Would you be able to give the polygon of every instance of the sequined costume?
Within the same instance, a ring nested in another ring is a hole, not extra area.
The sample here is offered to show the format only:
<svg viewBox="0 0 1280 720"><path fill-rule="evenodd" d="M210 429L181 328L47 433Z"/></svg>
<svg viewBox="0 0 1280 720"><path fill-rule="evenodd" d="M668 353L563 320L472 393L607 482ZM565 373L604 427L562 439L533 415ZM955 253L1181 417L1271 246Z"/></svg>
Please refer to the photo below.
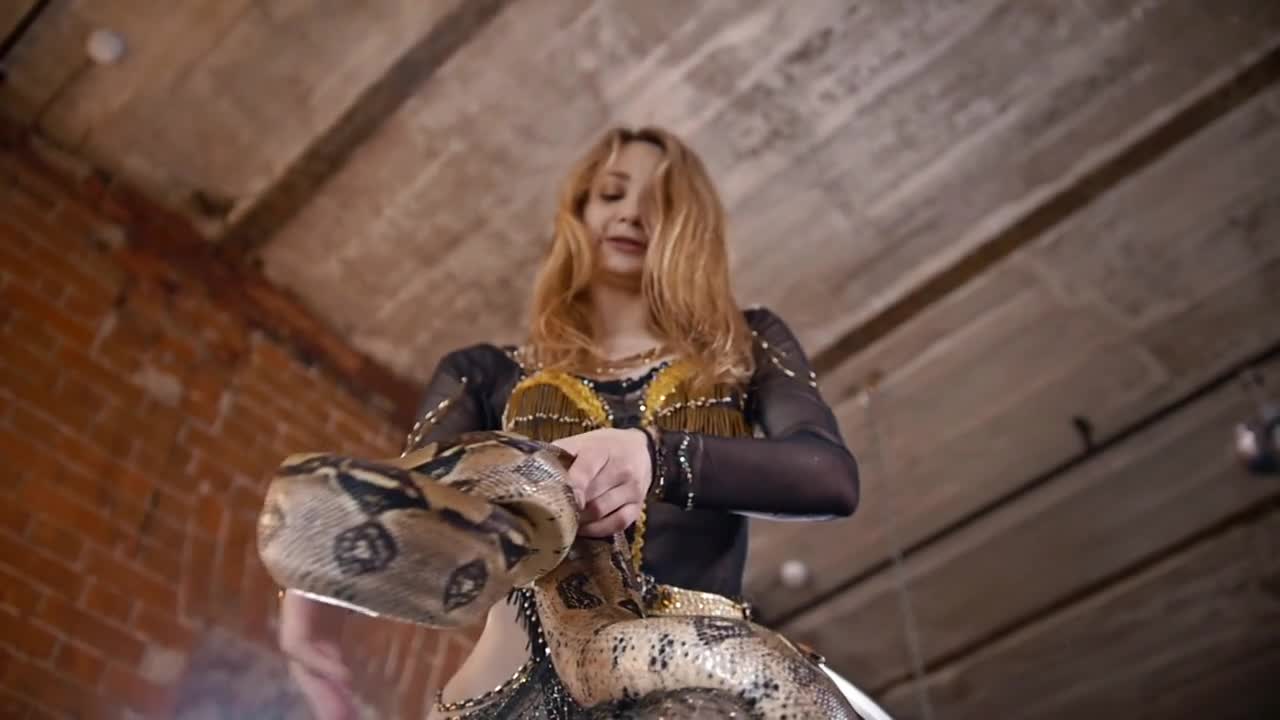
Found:
<svg viewBox="0 0 1280 720"><path fill-rule="evenodd" d="M427 387L421 419L408 440L412 446L474 430L503 429L548 441L604 427L643 427L653 430L654 487L640 519L627 532L645 587L646 614L695 614L745 617L750 611L740 600L748 540L748 519L743 513L813 519L848 516L858 504L858 475L855 460L843 442L832 411L819 394L808 360L788 327L771 311L755 308L744 313L755 339L755 373L745 387L720 386L696 397L687 390L692 367L683 361L665 362L633 379L604 381L533 367L518 349L481 344L446 355ZM511 595L530 634L531 658L499 691L443 707L455 716L482 718L593 718L569 699L541 647L540 623L527 590ZM703 703L693 693L685 710ZM679 707L671 707L671 717L682 717Z"/></svg>

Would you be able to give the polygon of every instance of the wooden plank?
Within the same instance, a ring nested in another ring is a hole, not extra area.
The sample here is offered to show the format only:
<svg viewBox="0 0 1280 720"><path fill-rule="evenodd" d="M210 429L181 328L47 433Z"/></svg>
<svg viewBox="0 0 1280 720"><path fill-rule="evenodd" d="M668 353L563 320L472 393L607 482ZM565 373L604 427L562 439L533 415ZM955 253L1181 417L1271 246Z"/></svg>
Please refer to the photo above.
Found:
<svg viewBox="0 0 1280 720"><path fill-rule="evenodd" d="M1168 157L1020 253L967 292L953 296L841 369L829 382L846 383L879 369L886 371L877 426L881 430L894 493L883 493L884 481L871 478L885 469L864 465L868 486L862 514L846 522L809 525L756 523L747 589L766 617L779 618L833 594L884 563L888 541L880 520L887 511L897 520L901 543L911 547L990 505L1042 471L1066 461L1084 450L1071 418L1087 416L1101 441L1278 339L1274 323L1257 309L1280 305L1280 247L1266 241L1280 231L1280 182L1280 124L1269 106L1280 89L1273 89L1171 153ZM837 405L837 414L854 451L866 460L871 448L866 421L856 400ZM812 563L814 582L799 592L780 587L775 570L784 560L797 557ZM1160 258L1177 290L1141 289L1153 258ZM1185 351L1178 337L1215 334L1215 356ZM823 550L833 545L851 549L837 558ZM1172 209L1166 201L1175 191L1180 204ZM1148 305L1135 309L1133 297L1146 298ZM1215 323L1206 327L1187 324L1203 319Z"/></svg>
<svg viewBox="0 0 1280 720"><path fill-rule="evenodd" d="M92 3L55 3L61 10L50 19L74 23L77 31L68 42L38 44L15 69L20 87L28 87L61 67L75 70L56 94L42 97L41 129L54 140L111 172L124 175L153 196L186 213L205 232L216 232L258 198L320 132L329 127L392 62L458 2L319 3L278 0L251 3L246 0L186 2L158 11L143 4L113 0ZM109 66L89 66L83 55L84 33L99 26L122 33L129 49L122 62Z"/></svg>
<svg viewBox="0 0 1280 720"><path fill-rule="evenodd" d="M1230 427L1255 412L1252 401L1231 382L1049 483L909 557L902 576L883 572L783 627L786 633L822 651L836 669L869 688L881 688L910 676L898 582L906 582L924 663L935 665L968 650L1129 569L1203 531L1280 494L1280 485L1248 474L1227 450ZM1279 356L1260 368L1269 377L1280 377ZM834 627L842 628L839 640L831 636Z"/></svg>
<svg viewBox="0 0 1280 720"><path fill-rule="evenodd" d="M344 166L354 152L385 125L387 120L463 46L488 25L508 5L509 0L470 0L455 8L413 44L379 77L375 79L347 106L345 111L298 155L283 174L246 210L221 238L222 245L233 254L244 255L262 246L290 221L325 183ZM253 97L262 97L257 93L247 93Z"/></svg>
<svg viewBox="0 0 1280 720"><path fill-rule="evenodd" d="M1198 100L1247 63L1280 45L1280 7L1238 0L1219 11L1183 2L1154 2L1137 12L1124 3L1015 3L991 13L977 7L978 28L938 46L948 48L923 70L850 112L839 102L823 120L851 112L843 123L812 146L795 139L778 141L768 152L795 157L794 163L773 176L748 162L728 173L740 175L744 192L729 193L741 261L736 265L744 295L797 318L796 327L824 372L846 355L862 350L912 315L894 304L924 307L958 285L945 277L958 265L978 265L952 279L961 283L999 257L1001 246L1032 237L1056 220L1036 217L1045 212L1059 219L1075 211L1098 187L1093 177L1155 127ZM794 266L795 257L763 262L796 245L781 237L811 237L824 229L810 220L780 235L765 218L785 207L798 188L824 187L829 195L826 212L860 216L862 222L851 232L825 242L824 253L804 253L804 275L816 283L777 284L776 268ZM1142 163L1127 163L1116 175L1122 177Z"/></svg>
<svg viewBox="0 0 1280 720"><path fill-rule="evenodd" d="M955 720L1015 717L1028 720L1149 717L1163 720L1272 717L1280 708L1280 692L1274 680L1280 675L1280 513L1272 510L1235 524L1114 584L930 674L924 684L937 716ZM909 686L902 685L885 695L884 705L901 720L917 717Z"/></svg>
<svg viewBox="0 0 1280 720"><path fill-rule="evenodd" d="M31 25L5 61L5 80L0 85L0 109L10 122L22 126L31 125L46 106L86 64L84 45L86 36L91 29L69 3L53 2L46 6L35 23ZM34 2L17 2L5 7L33 6Z"/></svg>
<svg viewBox="0 0 1280 720"><path fill-rule="evenodd" d="M14 33L29 11L36 6L38 0L11 0L4 5L0 7L0 39L8 39Z"/></svg>

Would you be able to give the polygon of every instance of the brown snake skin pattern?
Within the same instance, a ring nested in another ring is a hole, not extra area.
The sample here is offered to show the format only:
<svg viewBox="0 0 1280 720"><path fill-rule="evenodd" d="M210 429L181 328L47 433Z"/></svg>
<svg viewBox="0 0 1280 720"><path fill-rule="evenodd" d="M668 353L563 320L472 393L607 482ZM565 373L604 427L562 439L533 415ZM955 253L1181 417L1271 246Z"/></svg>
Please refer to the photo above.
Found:
<svg viewBox="0 0 1280 720"><path fill-rule="evenodd" d="M575 703L608 718L620 707L635 708L624 717L669 718L682 697L705 696L699 717L750 717L786 720L859 717L822 671L780 635L748 621L714 617L645 615L624 535L607 540L576 539L578 512L564 474L572 458L556 447L507 433L470 433L448 442L430 444L399 459L375 461L325 454L291 456L282 463L270 483L257 528L259 557L278 584L367 613L435 627L458 627L478 621L514 588L531 587L556 674Z"/></svg>

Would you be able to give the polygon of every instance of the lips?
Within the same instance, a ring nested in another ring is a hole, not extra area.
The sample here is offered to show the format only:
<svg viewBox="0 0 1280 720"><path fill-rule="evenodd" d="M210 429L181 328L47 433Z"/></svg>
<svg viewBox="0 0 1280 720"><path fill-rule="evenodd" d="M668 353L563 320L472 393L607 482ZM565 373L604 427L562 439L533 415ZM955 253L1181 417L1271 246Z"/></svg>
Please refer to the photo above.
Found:
<svg viewBox="0 0 1280 720"><path fill-rule="evenodd" d="M611 236L606 238L606 242L619 251L629 254L643 255L647 250L647 242L643 240L621 236Z"/></svg>

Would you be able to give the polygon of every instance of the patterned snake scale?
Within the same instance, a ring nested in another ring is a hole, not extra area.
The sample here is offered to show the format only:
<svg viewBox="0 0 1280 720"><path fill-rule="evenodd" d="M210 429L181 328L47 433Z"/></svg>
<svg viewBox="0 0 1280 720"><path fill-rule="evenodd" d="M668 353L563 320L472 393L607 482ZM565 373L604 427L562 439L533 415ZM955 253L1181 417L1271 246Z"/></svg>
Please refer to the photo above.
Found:
<svg viewBox="0 0 1280 720"><path fill-rule="evenodd" d="M577 509L564 475L573 457L556 447L507 433L470 433L444 443L432 443L397 459L374 462L324 453L287 457L271 480L257 527L258 552L271 577L282 586L366 613L436 627L459 627L478 621L514 588L531 586L554 667L573 700L602 717L669 718L682 699L701 697L699 717L715 706L715 717L803 720L858 717L824 672L777 633L744 620L696 616L645 616L624 535L602 540L577 539Z"/></svg>

